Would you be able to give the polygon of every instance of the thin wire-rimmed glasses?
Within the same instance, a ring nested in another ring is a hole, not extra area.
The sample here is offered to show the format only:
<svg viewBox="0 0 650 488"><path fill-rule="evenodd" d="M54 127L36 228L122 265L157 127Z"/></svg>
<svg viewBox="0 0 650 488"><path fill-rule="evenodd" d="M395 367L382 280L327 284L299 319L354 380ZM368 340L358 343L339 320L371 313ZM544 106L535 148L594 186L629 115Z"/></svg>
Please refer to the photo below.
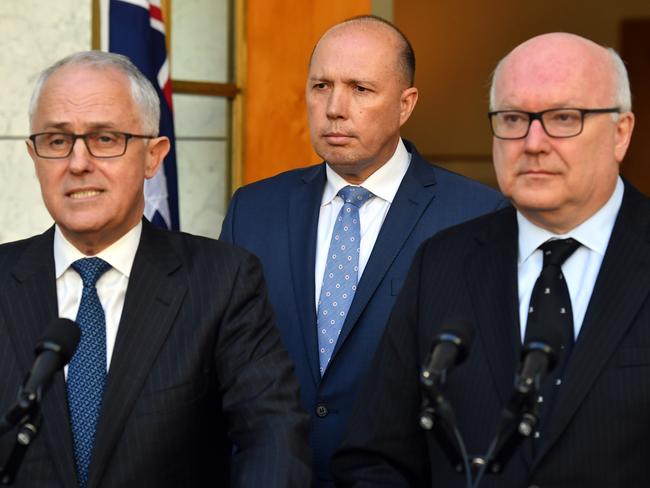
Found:
<svg viewBox="0 0 650 488"><path fill-rule="evenodd" d="M71 155L74 145L77 139L82 139L87 149L91 156L99 158L115 158L124 155L127 149L128 141L133 138L153 139L157 136L130 134L130 133L111 131L96 131L83 134L78 134L63 132L43 132L30 135L29 138L32 142L37 156L47 159L65 159Z"/></svg>
<svg viewBox="0 0 650 488"><path fill-rule="evenodd" d="M496 138L509 140L522 139L527 137L531 125L534 120L539 120L546 134L554 138L568 138L578 136L583 131L585 115L591 114L620 113L620 107L589 109L575 108L559 108L546 110L539 112L529 112L517 110L509 110L493 111L488 113L492 131Z"/></svg>

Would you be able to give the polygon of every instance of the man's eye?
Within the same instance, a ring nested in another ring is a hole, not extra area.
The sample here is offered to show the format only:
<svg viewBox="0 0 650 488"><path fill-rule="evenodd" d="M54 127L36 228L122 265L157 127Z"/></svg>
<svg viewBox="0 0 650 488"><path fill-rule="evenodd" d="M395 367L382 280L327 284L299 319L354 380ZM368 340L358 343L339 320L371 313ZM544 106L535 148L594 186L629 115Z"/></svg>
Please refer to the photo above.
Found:
<svg viewBox="0 0 650 488"><path fill-rule="evenodd" d="M320 90L321 90L327 87L326 83L317 83L315 84L314 84L313 88Z"/></svg>
<svg viewBox="0 0 650 488"><path fill-rule="evenodd" d="M564 111L562 112L557 112L553 113L552 121L556 123L568 124L572 124L577 122L580 118L580 113L571 111Z"/></svg>
<svg viewBox="0 0 650 488"><path fill-rule="evenodd" d="M515 124L520 123L524 121L524 117L520 114L514 113L505 113L507 114L502 114L502 117L503 121L509 124Z"/></svg>
<svg viewBox="0 0 650 488"><path fill-rule="evenodd" d="M355 88L356 91L359 92L366 92L367 90L367 88L359 85L356 85Z"/></svg>
<svg viewBox="0 0 650 488"><path fill-rule="evenodd" d="M107 145L108 144L113 144L115 143L117 139L115 135L110 133L99 133L91 137L98 143Z"/></svg>

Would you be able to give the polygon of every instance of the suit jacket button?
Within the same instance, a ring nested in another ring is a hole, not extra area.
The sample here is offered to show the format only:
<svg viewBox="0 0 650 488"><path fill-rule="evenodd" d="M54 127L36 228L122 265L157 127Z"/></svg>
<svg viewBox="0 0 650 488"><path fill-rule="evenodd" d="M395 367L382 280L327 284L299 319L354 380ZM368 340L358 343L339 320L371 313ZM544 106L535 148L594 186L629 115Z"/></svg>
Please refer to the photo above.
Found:
<svg viewBox="0 0 650 488"><path fill-rule="evenodd" d="M327 416L329 412L327 406L324 404L318 404L316 407L316 415L321 418L325 417Z"/></svg>

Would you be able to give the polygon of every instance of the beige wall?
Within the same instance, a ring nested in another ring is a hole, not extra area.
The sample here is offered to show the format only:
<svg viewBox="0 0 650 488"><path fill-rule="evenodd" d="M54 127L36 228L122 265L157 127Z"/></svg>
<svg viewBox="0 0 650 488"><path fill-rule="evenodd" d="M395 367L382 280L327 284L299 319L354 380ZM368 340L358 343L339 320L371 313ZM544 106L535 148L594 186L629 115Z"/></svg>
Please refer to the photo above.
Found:
<svg viewBox="0 0 650 488"><path fill-rule="evenodd" d="M520 42L539 33L558 31L569 31L591 38L597 42L618 48L620 20L632 17L650 17L650 0L595 0L536 2L508 0L489 2L482 0L464 0L453 2L437 0L394 0L394 20L410 39L415 49L417 60L416 83L420 90L420 99L413 115L404 130L404 135L416 143L420 151L440 161L449 162L453 168L468 172L487 180L491 179L490 164L475 162L490 160L491 137L486 116L489 80L492 69L499 59Z"/></svg>

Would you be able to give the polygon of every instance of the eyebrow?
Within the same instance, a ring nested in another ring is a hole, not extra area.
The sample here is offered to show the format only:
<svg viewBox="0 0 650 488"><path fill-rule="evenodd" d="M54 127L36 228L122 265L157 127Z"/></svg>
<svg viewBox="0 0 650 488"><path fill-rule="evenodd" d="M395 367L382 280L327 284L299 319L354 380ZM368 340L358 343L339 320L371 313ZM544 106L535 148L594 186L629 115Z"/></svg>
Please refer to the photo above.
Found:
<svg viewBox="0 0 650 488"><path fill-rule="evenodd" d="M111 122L95 122L88 125L89 131L106 130L116 130L116 125ZM69 131L70 129L71 123L67 122L62 122L48 121L42 126L46 129L55 129L63 131Z"/></svg>
<svg viewBox="0 0 650 488"><path fill-rule="evenodd" d="M355 78L346 78L341 81L347 85L360 85L372 87L376 87L376 82ZM330 82L332 81L331 77L325 76L313 76L309 77L309 82Z"/></svg>

